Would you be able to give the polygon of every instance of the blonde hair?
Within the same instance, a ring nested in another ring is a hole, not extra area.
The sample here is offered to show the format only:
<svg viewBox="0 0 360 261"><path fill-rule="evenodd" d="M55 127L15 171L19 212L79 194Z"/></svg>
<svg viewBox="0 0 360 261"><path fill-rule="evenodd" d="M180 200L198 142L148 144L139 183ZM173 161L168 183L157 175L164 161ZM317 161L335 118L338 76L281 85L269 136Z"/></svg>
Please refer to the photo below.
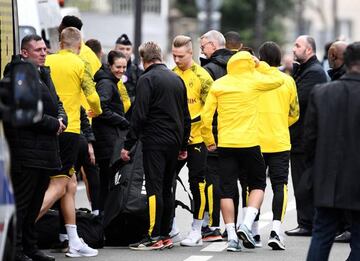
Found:
<svg viewBox="0 0 360 261"><path fill-rule="evenodd" d="M63 47L63 48L68 49L72 49L76 47L81 41L82 39L80 30L74 27L68 27L62 30L60 37L60 40Z"/></svg>
<svg viewBox="0 0 360 261"><path fill-rule="evenodd" d="M143 61L144 62L146 63L158 61L162 62L162 55L160 46L156 43L151 41L147 42L146 42L140 45L139 50L139 54Z"/></svg>
<svg viewBox="0 0 360 261"><path fill-rule="evenodd" d="M192 39L190 37L183 35L179 35L175 37L172 44L174 46L172 47L179 48L185 46L186 46L188 50L192 50Z"/></svg>

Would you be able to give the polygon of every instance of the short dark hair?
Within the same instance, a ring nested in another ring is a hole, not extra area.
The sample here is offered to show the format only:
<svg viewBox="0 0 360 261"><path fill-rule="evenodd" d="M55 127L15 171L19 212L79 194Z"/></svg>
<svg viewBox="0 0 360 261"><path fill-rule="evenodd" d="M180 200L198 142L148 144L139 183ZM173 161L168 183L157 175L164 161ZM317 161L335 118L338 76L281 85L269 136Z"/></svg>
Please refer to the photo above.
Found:
<svg viewBox="0 0 360 261"><path fill-rule="evenodd" d="M127 35L126 34L122 34L116 41L116 44L128 45L132 45L132 44Z"/></svg>
<svg viewBox="0 0 360 261"><path fill-rule="evenodd" d="M234 49L239 50L242 46L241 38L239 33L234 31L230 31L224 34L224 35L226 42L225 44L226 48L230 49Z"/></svg>
<svg viewBox="0 0 360 261"><path fill-rule="evenodd" d="M125 55L119 51L118 51L113 50L108 53L108 63L110 66L113 65L116 59L122 58L126 59Z"/></svg>
<svg viewBox="0 0 360 261"><path fill-rule="evenodd" d="M267 62L270 66L278 67L281 63L281 52L280 48L276 43L271 41L267 41L260 46L259 51L259 56L260 60Z"/></svg>
<svg viewBox="0 0 360 261"><path fill-rule="evenodd" d="M64 16L61 23L59 27L59 31L61 34L61 31L65 28L70 27L74 27L81 31L83 24L80 18L77 17L72 15L66 15L68 16Z"/></svg>
<svg viewBox="0 0 360 261"><path fill-rule="evenodd" d="M360 41L358 41L351 44L349 44L345 50L344 55L344 63L347 68L349 68L355 65L358 66L360 66Z"/></svg>
<svg viewBox="0 0 360 261"><path fill-rule="evenodd" d="M96 54L99 54L101 52L102 48L100 41L99 41L96 39L90 39L86 41L85 44L86 45Z"/></svg>
<svg viewBox="0 0 360 261"><path fill-rule="evenodd" d="M316 44L314 38L310 36L306 36L306 40L307 42L310 46L313 51L313 53L316 53Z"/></svg>
<svg viewBox="0 0 360 261"><path fill-rule="evenodd" d="M240 50L239 48L239 51L246 51L250 53L252 55L254 55L254 52L252 48L247 46L242 46Z"/></svg>
<svg viewBox="0 0 360 261"><path fill-rule="evenodd" d="M35 34L29 34L31 35L27 35L22 39L21 44L21 49L26 49L28 47L28 43L34 40L35 41L40 41L44 39L40 36Z"/></svg>

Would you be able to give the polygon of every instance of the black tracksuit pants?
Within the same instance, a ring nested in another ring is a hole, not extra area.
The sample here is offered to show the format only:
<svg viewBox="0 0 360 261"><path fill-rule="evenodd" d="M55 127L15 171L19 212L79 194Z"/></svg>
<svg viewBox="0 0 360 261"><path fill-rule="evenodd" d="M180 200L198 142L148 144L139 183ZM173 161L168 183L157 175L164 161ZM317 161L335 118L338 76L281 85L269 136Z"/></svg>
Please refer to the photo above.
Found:
<svg viewBox="0 0 360 261"><path fill-rule="evenodd" d="M147 192L149 211L149 219L150 221L148 233L150 237L168 236L170 232L171 226L170 227L175 202L173 194L173 187L176 171L176 167L179 150L178 146L169 146L169 148L161 150L149 149L143 149L143 164L145 176L145 187Z"/></svg>
<svg viewBox="0 0 360 261"><path fill-rule="evenodd" d="M19 252L23 251L26 253L30 253L37 249L37 240L35 230L35 221L39 213L49 182L49 175L53 173L53 171L35 168L22 167L20 171L12 171L11 177L14 190L16 209L17 222L16 229L16 251Z"/></svg>

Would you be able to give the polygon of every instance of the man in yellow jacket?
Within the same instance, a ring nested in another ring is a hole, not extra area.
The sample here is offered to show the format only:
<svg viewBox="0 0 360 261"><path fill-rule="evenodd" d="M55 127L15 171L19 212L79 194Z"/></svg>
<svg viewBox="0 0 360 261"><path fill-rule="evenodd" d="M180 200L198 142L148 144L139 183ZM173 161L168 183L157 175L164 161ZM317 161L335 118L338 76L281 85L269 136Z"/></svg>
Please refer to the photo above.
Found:
<svg viewBox="0 0 360 261"><path fill-rule="evenodd" d="M201 132L208 150L212 151L216 149L216 145L212 130L212 123L214 112L218 111L218 143L220 178L221 200L221 208L228 236L228 251L241 251L238 236L242 239L245 248L255 248L255 243L251 230L252 225L262 203L266 185L265 164L260 150L257 123L257 107L259 96L263 93L281 86L285 80L275 75L263 75L255 70L256 63L254 58L249 52L241 51L230 58L227 67L228 74L214 82L208 95L202 115L202 123ZM244 220L236 234L234 220L234 204L233 199L238 191L237 182L240 167L246 170L250 193L248 207Z"/></svg>
<svg viewBox="0 0 360 261"><path fill-rule="evenodd" d="M281 62L281 53L280 48L275 42L265 42L259 49L259 57L261 61L265 61L266 63L261 62L257 69L260 72L276 75L284 79L284 83L280 88L267 92L260 96L258 106L258 120L260 144L266 167L269 168L269 174L272 186L273 194L272 210L273 214L273 220L272 227L268 244L273 250L285 250L285 246L280 231L280 227L285 215L287 204L289 166L291 142L290 141L289 127L299 119L299 106L296 87L294 80L289 76L281 72L278 68ZM254 237L258 234L253 230Z"/></svg>
<svg viewBox="0 0 360 261"><path fill-rule="evenodd" d="M177 171L179 172L186 162L189 170L189 178L190 188L194 201L194 208L192 228L188 235L180 244L184 246L197 246L202 245L202 235L201 230L206 202L205 193L205 178L207 150L202 138L200 129L201 125L201 119L200 115L206 99L209 90L213 82L212 78L206 70L192 60L192 44L190 36L178 35L173 39L172 50L173 58L177 66L172 70L184 81L187 91L188 108L191 116L191 131L189 141L187 148L187 159L178 162Z"/></svg>
<svg viewBox="0 0 360 261"><path fill-rule="evenodd" d="M78 56L81 46L81 33L76 27L69 27L62 30L60 43L61 49L58 53L48 56L45 64L50 67L52 79L57 93L64 105L65 110L68 116L68 126L65 132L59 136L60 153L62 165L61 172L52 177L48 188L46 192L41 210L39 216L40 217L60 198L61 210L65 221L65 225L69 240L69 251L65 254L69 257L94 256L98 254L97 250L91 248L85 243L81 241L77 233L74 201L76 190L76 177L74 169L74 165L78 152L79 146L80 124L80 95L83 90L93 115L97 115L101 114L100 100L91 77L85 72L86 68L84 61Z"/></svg>

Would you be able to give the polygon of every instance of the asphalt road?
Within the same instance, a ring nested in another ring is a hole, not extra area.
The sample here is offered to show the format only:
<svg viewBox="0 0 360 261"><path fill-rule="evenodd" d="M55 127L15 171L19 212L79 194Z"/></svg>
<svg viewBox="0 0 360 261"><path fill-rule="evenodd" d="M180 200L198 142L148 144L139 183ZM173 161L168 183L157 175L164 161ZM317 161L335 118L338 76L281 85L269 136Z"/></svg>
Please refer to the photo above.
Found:
<svg viewBox="0 0 360 261"><path fill-rule="evenodd" d="M177 244L171 249L155 251L134 251L124 247L112 248L107 247L100 249L98 257L88 258L81 258L81 260L104 260L113 261L117 260L136 261L190 261L239 260L245 261L249 260L254 261L258 260L277 261L290 261L305 260L310 242L310 237L285 237L286 251L273 251L267 245L267 241L270 232L272 219L271 208L272 191L268 179L268 185L266 190L265 199L261 210L260 223L260 229L263 247L252 250L246 250L236 253L226 251L226 242L205 243L200 247L182 247ZM292 185L290 179L289 184L289 201L283 227L284 231L296 227L296 213ZM177 224L184 238L190 229L192 218L187 211L177 208ZM346 260L350 250L349 245L337 243L333 246L329 260L333 261ZM79 184L76 202L76 207L89 207L83 184ZM187 203L187 196L182 189L178 189L177 193L177 197ZM62 254L51 253L58 260L70 260ZM181 174L183 180L186 186L187 180L187 171L185 167ZM224 224L220 226L224 231ZM46 250L47 254L51 251Z"/></svg>

